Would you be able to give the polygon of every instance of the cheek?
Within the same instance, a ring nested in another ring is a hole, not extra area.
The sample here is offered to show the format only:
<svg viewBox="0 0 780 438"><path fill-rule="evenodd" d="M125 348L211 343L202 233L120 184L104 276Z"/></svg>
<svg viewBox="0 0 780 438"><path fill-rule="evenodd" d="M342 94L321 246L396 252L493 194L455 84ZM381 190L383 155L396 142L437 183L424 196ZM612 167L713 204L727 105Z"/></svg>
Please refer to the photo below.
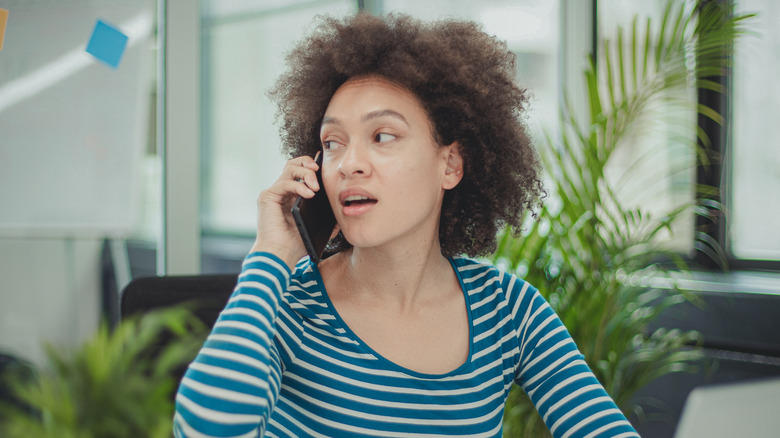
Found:
<svg viewBox="0 0 780 438"><path fill-rule="evenodd" d="M409 199L416 199L422 202L427 203L435 201L441 190L441 182L438 176L437 169L429 164L423 166L419 165L407 168L397 174L396 179L396 186L400 188L404 192L403 195Z"/></svg>
<svg viewBox="0 0 780 438"><path fill-rule="evenodd" d="M337 191L337 171L335 168L331 169L331 166L323 165L321 177L322 177L322 188L326 191L331 207L335 210L337 206L338 201L337 196L338 196Z"/></svg>

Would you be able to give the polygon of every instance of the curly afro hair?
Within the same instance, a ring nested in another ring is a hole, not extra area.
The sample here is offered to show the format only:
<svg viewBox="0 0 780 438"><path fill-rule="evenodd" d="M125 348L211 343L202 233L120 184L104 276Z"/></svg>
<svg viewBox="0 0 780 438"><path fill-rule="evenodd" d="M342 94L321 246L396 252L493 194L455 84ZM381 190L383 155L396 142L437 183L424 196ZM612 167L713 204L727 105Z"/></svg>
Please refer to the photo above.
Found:
<svg viewBox="0 0 780 438"><path fill-rule="evenodd" d="M471 256L488 255L496 249L497 232L507 224L520 230L525 210L531 211L543 193L538 158L532 147L523 118L528 100L527 92L514 83L514 54L508 50L505 43L483 32L478 24L468 21L449 20L422 22L405 15L391 15L380 17L360 13L346 18L320 17L319 27L288 54L288 69L268 95L277 102L283 148L290 156L313 155L321 148L319 136L322 118L335 91L350 78L377 75L403 86L417 96L432 123L434 138L439 145L448 145L457 140L464 163L464 176L458 186L445 193L440 221L439 234L442 253L446 256L465 254ZM330 245L333 252L350 246L340 234Z"/></svg>

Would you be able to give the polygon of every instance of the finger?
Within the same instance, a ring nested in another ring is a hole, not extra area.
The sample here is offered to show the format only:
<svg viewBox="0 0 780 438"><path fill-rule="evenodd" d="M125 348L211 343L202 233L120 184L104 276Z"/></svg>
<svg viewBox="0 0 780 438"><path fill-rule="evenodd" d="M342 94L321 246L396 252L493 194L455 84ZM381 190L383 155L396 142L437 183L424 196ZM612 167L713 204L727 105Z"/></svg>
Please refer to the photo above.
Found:
<svg viewBox="0 0 780 438"><path fill-rule="evenodd" d="M314 191L318 191L320 188L317 177L316 173L310 169L301 167L299 168L291 169L289 176L282 177L281 179L291 180L305 185L310 188Z"/></svg>
<svg viewBox="0 0 780 438"><path fill-rule="evenodd" d="M316 171L319 167L316 162L316 158L321 153L318 151L314 158L307 156L302 156L289 160L287 164L289 166L292 168L298 167L302 167Z"/></svg>
<svg viewBox="0 0 780 438"><path fill-rule="evenodd" d="M302 182L295 181L290 179L280 179L266 190L262 191L258 199L261 204L279 204L284 205L290 202L290 200L298 196L301 196L308 199L314 196L315 192L309 188Z"/></svg>
<svg viewBox="0 0 780 438"><path fill-rule="evenodd" d="M303 182L310 188L314 191L318 191L320 190L320 186L317 177L315 173L307 173L303 178Z"/></svg>
<svg viewBox="0 0 780 438"><path fill-rule="evenodd" d="M301 181L303 182L314 191L318 191L320 187L316 173L317 164L313 163L314 168L301 166L300 167L292 166L287 169L288 176L287 178L297 181Z"/></svg>
<svg viewBox="0 0 780 438"><path fill-rule="evenodd" d="M303 180L285 180L280 182L280 189L285 193L304 197L305 198L310 198L315 195L315 191L308 187Z"/></svg>

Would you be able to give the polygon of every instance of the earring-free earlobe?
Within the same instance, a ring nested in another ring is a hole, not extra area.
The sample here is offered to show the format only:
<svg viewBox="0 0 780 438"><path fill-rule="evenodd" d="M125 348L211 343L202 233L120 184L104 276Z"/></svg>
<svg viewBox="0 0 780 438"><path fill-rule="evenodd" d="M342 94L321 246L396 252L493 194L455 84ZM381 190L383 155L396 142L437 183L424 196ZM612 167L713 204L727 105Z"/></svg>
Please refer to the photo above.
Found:
<svg viewBox="0 0 780 438"><path fill-rule="evenodd" d="M463 176L463 159L460 153L460 144L454 141L448 148L447 157L447 167L444 174L449 177L445 187L446 190L452 189L459 184Z"/></svg>

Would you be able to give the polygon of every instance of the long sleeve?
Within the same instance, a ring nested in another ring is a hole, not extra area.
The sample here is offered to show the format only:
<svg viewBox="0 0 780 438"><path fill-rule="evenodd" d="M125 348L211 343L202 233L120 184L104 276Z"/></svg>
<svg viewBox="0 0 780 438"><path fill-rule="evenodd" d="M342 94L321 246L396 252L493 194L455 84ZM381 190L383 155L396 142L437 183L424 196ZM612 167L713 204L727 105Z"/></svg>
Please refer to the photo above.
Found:
<svg viewBox="0 0 780 438"><path fill-rule="evenodd" d="M535 405L537 410L554 437L639 437L636 432L589 368L570 335L561 321L546 301L532 286L520 280L512 279L513 285L509 289L514 296L512 301L516 304L513 314L517 330L520 353L520 361L516 370L515 381L520 384Z"/></svg>
<svg viewBox="0 0 780 438"><path fill-rule="evenodd" d="M176 411L174 419L174 432L177 437L251 437L262 436L279 394L283 362L280 350L275 346L276 320L282 295L289 285L291 272L284 262L270 253L253 253L246 258L235 290L214 326L203 347L184 375L176 397Z"/></svg>

